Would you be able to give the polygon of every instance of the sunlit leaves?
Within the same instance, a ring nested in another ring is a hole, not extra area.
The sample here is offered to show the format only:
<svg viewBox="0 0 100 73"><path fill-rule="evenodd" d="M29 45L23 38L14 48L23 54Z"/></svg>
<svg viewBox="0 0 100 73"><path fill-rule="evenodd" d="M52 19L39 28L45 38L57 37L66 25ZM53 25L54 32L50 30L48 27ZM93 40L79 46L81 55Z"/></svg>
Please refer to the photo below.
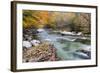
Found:
<svg viewBox="0 0 100 73"><path fill-rule="evenodd" d="M48 23L48 12L44 11L40 12L42 11L37 11L27 10L23 10L23 27L25 28L32 27L39 28L44 27L42 26Z"/></svg>
<svg viewBox="0 0 100 73"><path fill-rule="evenodd" d="M91 15L89 13L85 13L71 12L66 12L52 11L46 11L32 10L23 10L23 27L26 28L34 27L35 28L39 28L48 27L53 28L55 29L60 27L61 28L65 28L66 26L66 30L68 28L69 30L69 27L72 31L81 32L86 32L90 33L90 26L91 24L90 19Z"/></svg>

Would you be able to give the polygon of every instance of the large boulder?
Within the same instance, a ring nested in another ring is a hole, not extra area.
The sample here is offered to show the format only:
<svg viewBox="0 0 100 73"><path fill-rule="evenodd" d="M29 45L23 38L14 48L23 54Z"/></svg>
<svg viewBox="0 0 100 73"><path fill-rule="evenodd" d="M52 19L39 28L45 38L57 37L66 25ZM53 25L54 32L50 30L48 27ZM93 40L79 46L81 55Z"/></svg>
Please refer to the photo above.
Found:
<svg viewBox="0 0 100 73"><path fill-rule="evenodd" d="M30 41L33 46L37 46L41 43L40 42L39 40L33 40L31 41Z"/></svg>
<svg viewBox="0 0 100 73"><path fill-rule="evenodd" d="M23 45L22 43L23 47L24 47L28 49L28 48L32 47L32 44L28 41L23 41Z"/></svg>

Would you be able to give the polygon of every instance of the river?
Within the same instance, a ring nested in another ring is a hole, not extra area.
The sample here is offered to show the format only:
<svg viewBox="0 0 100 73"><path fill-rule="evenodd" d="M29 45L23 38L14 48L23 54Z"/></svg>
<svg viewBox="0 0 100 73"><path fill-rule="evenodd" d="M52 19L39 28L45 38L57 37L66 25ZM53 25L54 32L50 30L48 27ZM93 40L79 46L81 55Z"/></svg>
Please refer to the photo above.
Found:
<svg viewBox="0 0 100 73"><path fill-rule="evenodd" d="M90 59L91 58L90 51L90 50L88 52L88 54L81 51L79 50L85 49L90 49L90 46L91 45L84 44L80 42L78 42L74 41L78 39L76 38L81 38L83 37L71 36L72 35L68 36L63 36L60 34L52 33L50 30L44 29L45 30L39 33L38 34L39 39L43 40L41 41L47 40L52 44L54 45L57 50L56 52L58 57L62 59L63 60L75 60L79 59L77 60L86 59Z"/></svg>

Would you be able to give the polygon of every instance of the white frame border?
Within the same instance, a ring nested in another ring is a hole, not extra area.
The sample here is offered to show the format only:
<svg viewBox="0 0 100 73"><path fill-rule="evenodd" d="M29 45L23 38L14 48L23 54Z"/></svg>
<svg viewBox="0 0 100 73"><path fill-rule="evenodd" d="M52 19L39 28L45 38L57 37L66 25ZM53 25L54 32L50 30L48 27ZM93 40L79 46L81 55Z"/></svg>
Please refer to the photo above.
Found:
<svg viewBox="0 0 100 73"><path fill-rule="evenodd" d="M17 13L17 49L16 47L17 51L16 50L17 54L17 57L16 55L17 61L17 69L29 69L34 68L32 69L42 68L46 68L59 67L63 67L76 66L80 66L84 65L82 66L89 65L95 65L96 61L95 58L96 60L96 34L95 36L96 32L96 10L95 8L91 8L77 7L73 7L69 6L71 7L67 6L69 7L65 6L56 6L44 5L24 4L19 4L21 3L17 4L17 11L16 9ZM92 47L91 51L92 57L91 55L91 60L87 60L71 61L66 61L50 62L42 62L36 63L38 62L32 63L22 63L22 55L21 57L22 53L22 48L21 50L22 46L22 11L23 9L30 10L40 10L55 11L63 11L67 12L65 11L70 12L82 12L91 13L91 47Z"/></svg>

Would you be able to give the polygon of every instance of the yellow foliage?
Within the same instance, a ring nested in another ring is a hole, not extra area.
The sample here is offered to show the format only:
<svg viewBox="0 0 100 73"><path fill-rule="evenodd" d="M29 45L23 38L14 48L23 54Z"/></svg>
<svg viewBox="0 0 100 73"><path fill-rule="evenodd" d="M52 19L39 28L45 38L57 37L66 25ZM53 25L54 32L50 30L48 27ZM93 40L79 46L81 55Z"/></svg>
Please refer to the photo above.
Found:
<svg viewBox="0 0 100 73"><path fill-rule="evenodd" d="M32 10L23 10L23 27L26 28L34 27L37 28L42 28L46 26L49 27L53 28L65 26L63 25L69 25L69 29L70 27L71 26L76 28L74 29L78 29L78 27L82 27L83 30L83 25L85 28L85 26L89 28L90 22L90 15L87 13L83 13L69 12L65 12L51 11L46 11ZM73 29L72 27L71 29Z"/></svg>
<svg viewBox="0 0 100 73"><path fill-rule="evenodd" d="M27 10L23 10L23 27L26 28L34 26L36 28L40 28L44 27L44 25L48 23L48 17L49 19L48 14L48 12L46 11L35 11Z"/></svg>

